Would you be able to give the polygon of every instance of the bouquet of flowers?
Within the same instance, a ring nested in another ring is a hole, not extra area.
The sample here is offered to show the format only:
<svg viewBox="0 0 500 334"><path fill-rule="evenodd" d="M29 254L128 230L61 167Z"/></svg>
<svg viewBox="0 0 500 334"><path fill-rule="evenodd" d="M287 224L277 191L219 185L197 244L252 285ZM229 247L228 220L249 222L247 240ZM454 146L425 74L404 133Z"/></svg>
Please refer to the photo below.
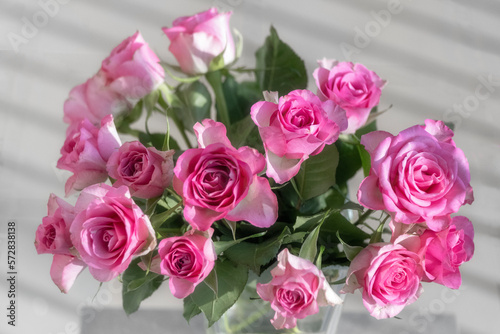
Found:
<svg viewBox="0 0 500 334"><path fill-rule="evenodd" d="M161 62L138 31L113 49L94 76L71 90L64 104L64 120L68 126L57 167L72 173L65 185L66 196L79 193L74 205L52 194L48 199L48 211L35 235L36 252L54 254L49 276L64 294L86 267L97 281L106 282L119 277L123 283L123 306L126 313L132 313L162 284L168 284L172 295L184 300L184 315L187 320L202 312L212 326L240 297L251 278L268 274L270 280L257 283L253 298L269 302L276 315L270 321L276 329L295 327L298 320L318 312L319 307L343 302L331 285L342 284L341 294L361 290L364 305L372 316L379 319L396 316L405 306L417 300L422 291L422 282L432 282L456 289L461 285L460 265L473 257L473 225L466 217L455 215L462 205L474 202L468 163L464 153L454 144L452 128L440 121L428 119L395 135L376 129L376 117L383 112L377 108L385 81L363 65L322 58L312 75L316 88L308 91L308 74L302 60L278 35L273 26L262 47L257 50L255 68L235 67L242 50L242 36L230 28L230 12L220 13L214 8L195 15L176 19L170 27L163 28L178 66ZM354 202L348 194L349 182L359 172L365 173ZM348 267L347 276L332 278L322 270L333 265ZM150 131L150 121L160 114L164 120L164 131Z"/></svg>

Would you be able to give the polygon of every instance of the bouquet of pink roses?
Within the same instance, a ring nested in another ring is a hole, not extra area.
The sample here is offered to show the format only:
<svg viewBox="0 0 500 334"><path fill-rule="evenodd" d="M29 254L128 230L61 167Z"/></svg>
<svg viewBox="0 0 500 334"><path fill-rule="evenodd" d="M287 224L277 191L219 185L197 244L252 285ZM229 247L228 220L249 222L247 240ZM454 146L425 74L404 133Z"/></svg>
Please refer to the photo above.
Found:
<svg viewBox="0 0 500 334"><path fill-rule="evenodd" d="M123 307L129 315L166 280L173 296L184 299L184 314L187 320L202 312L212 326L241 296L251 277L268 275L270 280L256 284L253 298L269 302L275 314L271 322L276 329L296 327L298 320L317 313L320 306L341 304L342 300L331 287L343 283L342 294L361 290L364 306L377 319L395 317L405 306L417 300L422 290L422 282L434 282L457 290L461 284L460 265L473 257L473 224L465 217L455 215L463 204L472 204L473 196L467 159L452 139L453 131L441 121L426 120L395 135L376 129L377 107L385 81L361 64L322 59L313 74L316 90L307 90L308 75L302 60L272 29L263 46L257 50L255 69L234 67L241 53L241 35L230 30L230 13L220 13L213 8L194 16L177 18L170 28L163 28L178 66L162 63L138 31L113 49L94 76L71 90L64 106L64 120L68 126L57 167L73 173L64 186L66 195L80 193L74 205L52 194L48 202L48 213L36 232L36 252L54 254L49 276L65 294L86 267L97 281L106 282L120 276L123 283ZM354 203L348 196L349 181L361 170L365 175ZM331 278L321 270L332 265L348 266L347 277ZM152 132L148 125L154 113L165 117L165 132ZM123 143L119 133L137 138ZM170 132L169 121L175 124L177 136ZM165 70L175 85L165 81Z"/></svg>

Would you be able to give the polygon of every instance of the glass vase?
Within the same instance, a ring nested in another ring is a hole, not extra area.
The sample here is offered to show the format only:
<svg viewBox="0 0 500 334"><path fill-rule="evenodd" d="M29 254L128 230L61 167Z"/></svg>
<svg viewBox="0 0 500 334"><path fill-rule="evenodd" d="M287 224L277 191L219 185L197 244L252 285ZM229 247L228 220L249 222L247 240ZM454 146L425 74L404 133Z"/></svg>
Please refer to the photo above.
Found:
<svg viewBox="0 0 500 334"><path fill-rule="evenodd" d="M342 305L320 307L318 313L309 316L303 319L297 319L297 327L290 329L282 329L278 330L274 328L270 321L274 317L275 311L271 308L270 303L259 298L256 292L256 283L259 282L267 283L271 278L266 279L264 274L262 277L250 279L245 289L236 303L211 327L207 329L207 334L244 334L286 333L303 334L335 334L342 310ZM347 267L337 266L331 266L322 269L328 281L333 282L345 277L347 271ZM343 299L345 295L338 294L343 285L332 285L333 290Z"/></svg>

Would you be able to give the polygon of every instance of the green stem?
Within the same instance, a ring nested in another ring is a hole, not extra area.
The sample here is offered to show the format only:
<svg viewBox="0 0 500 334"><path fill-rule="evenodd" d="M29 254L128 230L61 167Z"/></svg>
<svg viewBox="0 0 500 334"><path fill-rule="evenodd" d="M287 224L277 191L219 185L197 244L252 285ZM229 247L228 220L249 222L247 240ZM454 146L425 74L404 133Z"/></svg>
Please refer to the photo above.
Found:
<svg viewBox="0 0 500 334"><path fill-rule="evenodd" d="M216 101L217 112L220 117L220 121L228 127L231 123L230 122L229 113L226 102L222 86L222 75L220 70L214 71L206 73L206 78L213 90L215 95Z"/></svg>
<svg viewBox="0 0 500 334"><path fill-rule="evenodd" d="M362 224L373 212L373 210L369 209L358 218L358 220L353 224L356 226Z"/></svg>

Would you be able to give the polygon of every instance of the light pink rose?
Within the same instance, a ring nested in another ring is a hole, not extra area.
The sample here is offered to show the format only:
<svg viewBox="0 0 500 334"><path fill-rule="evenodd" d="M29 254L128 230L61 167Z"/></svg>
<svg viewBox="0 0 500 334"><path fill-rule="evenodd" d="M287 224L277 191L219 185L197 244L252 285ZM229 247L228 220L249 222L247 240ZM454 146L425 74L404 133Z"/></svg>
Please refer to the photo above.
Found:
<svg viewBox="0 0 500 334"><path fill-rule="evenodd" d="M421 248L420 253L423 259L423 265L425 272L424 281L433 282L446 286L453 289L458 289L461 284L461 275L458 267L472 258L474 251L474 242L473 244L474 231L472 223L466 217L460 216L454 216L449 227L439 232L428 230L421 235Z"/></svg>
<svg viewBox="0 0 500 334"><path fill-rule="evenodd" d="M348 126L344 133L353 133L365 124L372 108L378 105L380 98L382 89L385 83L375 72L369 70L364 66L360 64L354 64L350 62L341 62L334 60L323 59L318 62L319 66L313 73L318 89L318 96L325 100L327 99L332 100L342 108L346 110L348 121Z"/></svg>
<svg viewBox="0 0 500 334"><path fill-rule="evenodd" d="M53 281L63 293L67 293L80 273L86 266L83 262L76 257L71 240L69 229L74 217L74 207L51 193L48 203L48 215L42 219L42 224L40 224L36 232L35 245L38 254L42 254L47 253L54 254L50 272L51 277Z"/></svg>
<svg viewBox="0 0 500 334"><path fill-rule="evenodd" d="M266 174L278 183L285 183L297 174L303 161L307 160L310 156L318 154L322 151L325 145L333 144L338 138L340 132L346 128L347 122L345 111L330 100L323 102L314 94L307 90L295 90L277 100L277 92L269 96L271 101L259 101L251 107L251 116L254 122L258 126L260 135L263 141L266 154L267 169Z"/></svg>
<svg viewBox="0 0 500 334"><path fill-rule="evenodd" d="M109 157L107 164L107 170L110 177L116 180L113 186L118 187L122 185L129 187L132 196L148 199L161 195L166 188L171 185L173 174L173 150L167 151L160 151L152 147L146 147L138 141L134 141L125 143Z"/></svg>
<svg viewBox="0 0 500 334"><path fill-rule="evenodd" d="M74 174L67 181L65 187L66 197L74 190L80 190L92 184L102 182L106 180L108 176L106 169L106 163L112 153L121 146L121 142L115 127L112 116L108 115L102 119L100 128L98 128L89 121L85 119L80 122L77 127L70 129L61 150L61 157L57 163L57 168L67 170Z"/></svg>
<svg viewBox="0 0 500 334"><path fill-rule="evenodd" d="M144 40L139 31L129 37L112 50L111 54L102 62L101 71L107 79L107 85L113 90L134 103L156 89L164 80L164 69L159 63L159 59Z"/></svg>
<svg viewBox="0 0 500 334"><path fill-rule="evenodd" d="M166 238L161 241L158 246L160 273L169 277L169 286L172 293L176 298L185 298L193 292L196 286L200 283L209 275L213 268L216 257L215 249L211 237L213 230L209 229L208 233L195 230L188 231L183 236Z"/></svg>
<svg viewBox="0 0 500 334"><path fill-rule="evenodd" d="M74 216L74 210L73 206L51 193L47 204L48 214L42 220L42 224L39 225L36 232L35 243L35 247L38 254L50 253L51 254L70 254L70 249L72 245L69 232L69 228Z"/></svg>
<svg viewBox="0 0 500 334"><path fill-rule="evenodd" d="M196 123L194 128L198 141L199 148L186 150L178 159L174 170L175 174L173 184L175 191L183 197L184 205L184 217L194 228L205 231L217 220L224 218L233 221L245 220L258 227L268 227L274 224L277 219L277 211L278 207L276 195L272 191L267 179L257 175L265 168L265 159L258 151L249 147L234 148L227 138L225 125L206 118L202 124Z"/></svg>
<svg viewBox="0 0 500 334"><path fill-rule="evenodd" d="M289 253L288 249L285 249L278 254L278 264L271 272L273 278L268 284L257 284L257 292L262 299L270 302L273 310L277 312L271 322L276 329L289 328L294 328L296 325L296 319L302 319L319 311L319 307L329 305L334 306L343 302L341 298L333 291L323 274L314 264L309 261Z"/></svg>
<svg viewBox="0 0 500 334"><path fill-rule="evenodd" d="M453 132L440 121L426 120L424 126L417 125L407 129L394 136L389 133L381 131L372 132L362 136L361 141L371 156L371 168L369 176L363 180L358 191L358 202L364 206L376 210L385 210L390 212L396 222L407 224L420 223L425 222L430 229L437 231L447 227L450 221L450 214L457 212L462 205L473 203L473 193L470 184L470 177L469 166L464 154L455 144L452 139Z"/></svg>
<svg viewBox="0 0 500 334"><path fill-rule="evenodd" d="M124 97L110 87L109 87L106 76L101 72L98 73L86 81L86 82L75 87L70 91L68 99L65 101L63 109L64 115L63 120L70 125L70 129L78 125L82 120L87 119L94 125L99 125L104 117L108 115L115 115L128 110L133 107Z"/></svg>
<svg viewBox="0 0 500 334"><path fill-rule="evenodd" d="M208 72L211 61L217 56L223 53L224 64L228 65L234 61L236 56L235 51L235 47L229 24L231 12L219 13L215 7L192 16L180 17L173 22L173 27L162 29L169 39L171 43L169 49L177 60L183 72L190 74L203 74Z"/></svg>
<svg viewBox="0 0 500 334"><path fill-rule="evenodd" d="M103 282L108 281L116 277L126 269L134 258L148 253L153 250L156 245L155 233L148 218L131 198L128 188L124 186L117 188L104 184L97 184L85 188L80 194L75 205L75 211L76 215L70 228L71 240L81 259L89 268L90 272L96 280Z"/></svg>
<svg viewBox="0 0 500 334"><path fill-rule="evenodd" d="M406 305L410 304L417 300L422 291L421 281L423 274L423 270L420 257L417 253L420 247L419 237L415 235L403 235L393 243L377 243L371 244L364 248L352 261L347 274L346 283L342 290L343 293L352 293L358 289L362 289L363 304L374 318L381 319L393 317L400 313Z"/></svg>

